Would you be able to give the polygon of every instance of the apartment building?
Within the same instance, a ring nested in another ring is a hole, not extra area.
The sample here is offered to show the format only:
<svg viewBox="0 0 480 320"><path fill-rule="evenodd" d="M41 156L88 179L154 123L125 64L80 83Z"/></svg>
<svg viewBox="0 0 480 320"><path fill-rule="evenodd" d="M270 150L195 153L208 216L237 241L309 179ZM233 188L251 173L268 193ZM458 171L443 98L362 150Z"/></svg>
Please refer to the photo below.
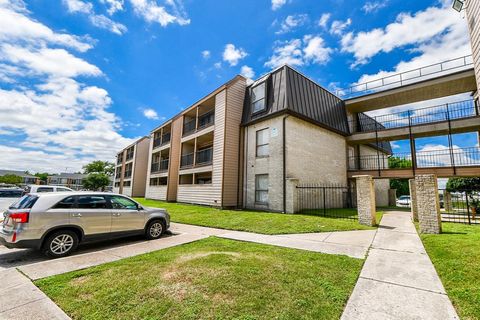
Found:
<svg viewBox="0 0 480 320"><path fill-rule="evenodd" d="M51 185L64 186L75 190L79 190L83 189L83 181L87 176L86 174L74 173L61 173L56 175L48 176L47 184Z"/></svg>
<svg viewBox="0 0 480 320"><path fill-rule="evenodd" d="M39 178L33 175L28 173L27 171L11 170L4 170L0 169L0 176L9 175L13 175L18 176L22 178L22 184L26 185L31 184L40 184L40 182Z"/></svg>
<svg viewBox="0 0 480 320"><path fill-rule="evenodd" d="M149 139L143 138L118 154L115 184L115 191L136 196L143 196L140 187L135 188L132 183L141 183L141 178L135 182L135 173L144 168L145 173L144 194L145 198L222 207L237 207L286 212L287 184L290 181L348 185L347 170L349 153L382 153L385 157L391 152L389 143L380 146L366 145L357 150L347 145L346 138L351 132L349 119L342 100L292 68L285 65L265 75L248 86L243 76L237 76L213 91L152 131ZM380 205L388 205L388 180L383 180L377 186L377 198ZM147 152L136 158L136 150L144 149L148 142ZM138 159L147 162L144 166L137 166Z"/></svg>
<svg viewBox="0 0 480 320"><path fill-rule="evenodd" d="M187 108L179 114L151 132L150 146L146 193L147 198L162 200L209 205L223 207L238 207L239 181L238 171L239 165L239 152L240 128L245 95L246 81L243 77L237 76Z"/></svg>
<svg viewBox="0 0 480 320"><path fill-rule="evenodd" d="M150 137L142 137L121 151L117 154L116 161L113 192L123 194L134 197L144 197L145 195L148 160L149 156Z"/></svg>

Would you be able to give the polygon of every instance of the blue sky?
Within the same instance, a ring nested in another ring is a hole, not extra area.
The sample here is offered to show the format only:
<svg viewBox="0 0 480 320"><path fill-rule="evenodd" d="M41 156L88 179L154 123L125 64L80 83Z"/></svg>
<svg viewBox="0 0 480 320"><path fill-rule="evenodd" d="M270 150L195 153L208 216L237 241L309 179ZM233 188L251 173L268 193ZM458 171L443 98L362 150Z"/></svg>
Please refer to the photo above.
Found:
<svg viewBox="0 0 480 320"><path fill-rule="evenodd" d="M0 0L0 153L14 153L16 157L0 157L0 167L54 172L79 170L82 165L94 159L113 160L115 152L177 113L237 74L255 78L281 64L288 63L330 90L367 80L469 54L470 46L464 17L450 8L450 1L356 0L352 1L248 0L215 1L211 0L100 0L91 2L84 0ZM474 134L454 138L454 143L460 147L477 145ZM444 144L444 139L427 139L418 143L417 148ZM395 151L408 151L408 143L398 141ZM395 111L422 106L398 106ZM470 97L465 96L448 98L452 101Z"/></svg>

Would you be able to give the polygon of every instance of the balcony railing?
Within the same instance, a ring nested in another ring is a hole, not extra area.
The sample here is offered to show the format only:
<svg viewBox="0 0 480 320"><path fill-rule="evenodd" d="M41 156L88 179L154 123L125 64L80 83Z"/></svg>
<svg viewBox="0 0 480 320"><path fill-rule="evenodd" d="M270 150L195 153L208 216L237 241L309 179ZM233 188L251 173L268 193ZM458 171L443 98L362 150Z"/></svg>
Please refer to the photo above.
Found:
<svg viewBox="0 0 480 320"><path fill-rule="evenodd" d="M194 132L196 128L196 119L192 119L187 122L184 123L183 130L183 136L185 136Z"/></svg>
<svg viewBox="0 0 480 320"><path fill-rule="evenodd" d="M117 165L121 164L123 160L122 156L121 158L117 158Z"/></svg>
<svg viewBox="0 0 480 320"><path fill-rule="evenodd" d="M480 147L456 148L446 148L442 149L421 151L417 152L415 157L416 161L415 166L417 168L459 167L474 166L480 166ZM349 158L349 170L383 170L391 167L397 169L408 168L412 168L414 164L414 160L410 153L395 153L391 157L380 153L377 155L353 156Z"/></svg>
<svg viewBox="0 0 480 320"><path fill-rule="evenodd" d="M132 160L130 159L133 159L134 153L132 152L128 153L127 152L126 161Z"/></svg>
<svg viewBox="0 0 480 320"><path fill-rule="evenodd" d="M198 128L197 130L201 130L202 129L210 126L214 124L215 115L214 110L212 110L208 112L200 116L199 115Z"/></svg>
<svg viewBox="0 0 480 320"><path fill-rule="evenodd" d="M152 163L151 167L151 171L152 173L159 172L164 172L168 170L168 168L169 160L167 159L154 163Z"/></svg>
<svg viewBox="0 0 480 320"><path fill-rule="evenodd" d="M171 134L169 133L165 133L167 134L163 134L160 138L160 136L156 137L153 142L153 147L154 149L160 146L162 146L168 144L170 141Z"/></svg>
<svg viewBox="0 0 480 320"><path fill-rule="evenodd" d="M466 100L466 101L444 104L436 106L412 110L408 110L400 112L372 117L362 113L358 114L358 121L350 121L353 128L353 132L368 132L419 125L439 122L479 116L479 111L473 100Z"/></svg>
<svg viewBox="0 0 480 320"><path fill-rule="evenodd" d="M340 89L336 90L336 95L343 98L352 98L397 87L410 84L430 78L435 75L449 71L465 69L474 65L472 55L468 55L434 64L411 70L395 74L363 83L356 84L346 89Z"/></svg>
<svg viewBox="0 0 480 320"><path fill-rule="evenodd" d="M162 140L161 145L164 145L170 142L171 138L171 133L167 133L163 135L162 136Z"/></svg>
<svg viewBox="0 0 480 320"><path fill-rule="evenodd" d="M126 178L130 178L132 175L132 171L130 170L126 171L125 172L124 177Z"/></svg>
<svg viewBox="0 0 480 320"><path fill-rule="evenodd" d="M153 148L159 147L161 144L161 138L155 138L153 142Z"/></svg>
<svg viewBox="0 0 480 320"><path fill-rule="evenodd" d="M189 167L193 166L193 163L194 153L190 153L181 156L181 162L180 166L183 168L185 167Z"/></svg>
<svg viewBox="0 0 480 320"><path fill-rule="evenodd" d="M199 151L197 151L196 158L196 165L207 165L212 163L213 153L213 148L209 147L211 148L204 149Z"/></svg>

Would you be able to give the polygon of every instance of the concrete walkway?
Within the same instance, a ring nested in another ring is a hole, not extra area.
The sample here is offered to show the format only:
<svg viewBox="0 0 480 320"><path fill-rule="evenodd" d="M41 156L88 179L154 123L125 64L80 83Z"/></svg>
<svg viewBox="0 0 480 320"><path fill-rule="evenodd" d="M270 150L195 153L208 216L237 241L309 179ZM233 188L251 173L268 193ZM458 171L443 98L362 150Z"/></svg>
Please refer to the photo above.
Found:
<svg viewBox="0 0 480 320"><path fill-rule="evenodd" d="M384 214L358 281L341 318L345 320L354 319L384 320L393 319L459 319L427 254L411 220L409 213L393 211Z"/></svg>

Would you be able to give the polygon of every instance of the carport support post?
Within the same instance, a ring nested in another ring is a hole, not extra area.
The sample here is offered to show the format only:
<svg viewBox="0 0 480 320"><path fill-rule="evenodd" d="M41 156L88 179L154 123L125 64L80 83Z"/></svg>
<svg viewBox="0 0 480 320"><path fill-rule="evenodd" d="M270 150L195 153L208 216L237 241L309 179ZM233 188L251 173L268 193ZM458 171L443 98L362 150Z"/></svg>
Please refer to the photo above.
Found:
<svg viewBox="0 0 480 320"><path fill-rule="evenodd" d="M409 179L410 202L411 211L412 215L412 219L416 222L418 222L418 212L417 199L416 190L415 179Z"/></svg>
<svg viewBox="0 0 480 320"><path fill-rule="evenodd" d="M427 174L429 175L417 175L415 178L415 182L419 223L420 233L438 234L442 232L441 223L440 207L439 200L437 179L436 175Z"/></svg>
<svg viewBox="0 0 480 320"><path fill-rule="evenodd" d="M359 223L363 225L372 226L376 225L376 211L375 194L374 181L372 176L366 175L362 175L358 176L354 176L353 178L356 178L357 200Z"/></svg>

